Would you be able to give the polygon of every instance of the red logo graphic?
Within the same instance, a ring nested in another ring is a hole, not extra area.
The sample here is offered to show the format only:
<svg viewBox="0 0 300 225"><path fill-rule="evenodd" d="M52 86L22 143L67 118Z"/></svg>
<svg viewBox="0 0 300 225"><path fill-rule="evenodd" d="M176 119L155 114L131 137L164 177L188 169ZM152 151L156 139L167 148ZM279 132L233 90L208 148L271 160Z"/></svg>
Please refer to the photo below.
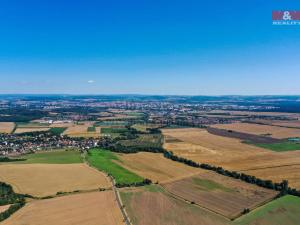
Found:
<svg viewBox="0 0 300 225"><path fill-rule="evenodd" d="M299 20L300 20L300 10L284 10L280 11L273 11L272 14L272 20L275 21L281 20L285 21L294 20L292 21Z"/></svg>

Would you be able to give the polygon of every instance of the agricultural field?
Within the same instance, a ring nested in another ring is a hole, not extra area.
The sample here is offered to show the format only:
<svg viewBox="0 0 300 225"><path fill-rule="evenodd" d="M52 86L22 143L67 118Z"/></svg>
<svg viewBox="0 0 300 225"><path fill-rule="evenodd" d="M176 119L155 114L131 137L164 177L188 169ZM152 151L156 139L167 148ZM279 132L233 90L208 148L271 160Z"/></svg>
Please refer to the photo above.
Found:
<svg viewBox="0 0 300 225"><path fill-rule="evenodd" d="M129 170L143 177L151 179L154 182L159 182L159 183L177 179L181 179L181 178L194 175L199 173L199 169L187 166L183 164L166 159L162 154L154 153L142 152L131 154L118 154L119 161L114 161L120 165Z"/></svg>
<svg viewBox="0 0 300 225"><path fill-rule="evenodd" d="M36 132L48 131L51 128L41 127L35 127L29 128L31 127L26 127L22 128L18 127L17 128L14 133L17 134L25 133Z"/></svg>
<svg viewBox="0 0 300 225"><path fill-rule="evenodd" d="M67 129L62 133L65 135L72 137L97 137L101 136L101 133L100 128L93 128L93 131L91 131L91 127L95 126L94 125L94 122L84 122L82 123L74 124L71 126L67 127Z"/></svg>
<svg viewBox="0 0 300 225"><path fill-rule="evenodd" d="M60 135L68 128L64 127L53 127L49 129L49 132L53 134L54 135Z"/></svg>
<svg viewBox="0 0 300 225"><path fill-rule="evenodd" d="M277 182L281 182L284 179L288 180L291 187L296 187L294 188L300 189L300 163L295 165L291 165L273 166L264 168L256 169L244 170L242 171L250 175L252 175L258 177L263 177L263 178Z"/></svg>
<svg viewBox="0 0 300 225"><path fill-rule="evenodd" d="M300 128L300 120L275 120L259 119L255 119L257 120L253 120L253 122L261 124L277 126L285 127L290 128Z"/></svg>
<svg viewBox="0 0 300 225"><path fill-rule="evenodd" d="M110 183L106 175L82 163L76 164L14 164L6 163L0 165L0 180L4 182L12 185L15 192L25 194L29 194L38 197L42 197L55 195L59 192L70 192L78 190L90 190L100 188L110 188Z"/></svg>
<svg viewBox="0 0 300 225"><path fill-rule="evenodd" d="M78 163L82 163L83 161L79 151L73 150L55 150L51 151L43 151L37 152L33 154L27 154L17 158L16 159L20 159L14 163L27 163L32 164L30 163L50 164L65 164ZM12 158L13 159L15 159L16 158Z"/></svg>
<svg viewBox="0 0 300 225"><path fill-rule="evenodd" d="M145 132L145 133L149 132L148 129L159 128L160 126L161 125L151 124L135 124L131 126L133 128L141 132Z"/></svg>
<svg viewBox="0 0 300 225"><path fill-rule="evenodd" d="M288 225L294 225L299 224L300 212L300 198L298 197L288 195L283 197L282 197L256 209L248 214L241 217L234 221L233 225L283 225L281 224Z"/></svg>
<svg viewBox="0 0 300 225"><path fill-rule="evenodd" d="M271 152L265 149L250 145L242 143L239 140L231 138L219 136L211 134L204 129L192 128L181 128L177 129L161 129L164 136L164 148L169 151L173 151L175 155L178 155L192 160L201 163L206 163L216 165L221 165L229 161L233 160L246 158L250 156L257 155L262 155Z"/></svg>
<svg viewBox="0 0 300 225"><path fill-rule="evenodd" d="M136 138L134 139L122 140L117 143L121 144L123 146L131 148L140 148L138 149L146 148L144 149L151 148L160 148L162 145L162 138L161 134L141 134Z"/></svg>
<svg viewBox="0 0 300 225"><path fill-rule="evenodd" d="M121 197L126 210L131 220L134 225L182 225L229 225L230 223L227 219L223 217L196 206L175 198L158 186L150 186L146 187L121 189Z"/></svg>
<svg viewBox="0 0 300 225"><path fill-rule="evenodd" d="M172 182L165 183L163 186L167 191L177 196L190 202L194 202L202 207L231 219L233 219L241 215L244 209L252 209L260 205L273 199L278 193L272 190L266 189L228 177L220 175L210 171L205 171L201 170L202 172L197 175Z"/></svg>
<svg viewBox="0 0 300 225"><path fill-rule="evenodd" d="M260 135L267 136L279 139L282 139L294 137L300 137L300 129L274 126L265 125L250 123L233 123L231 124L220 124L214 125L211 127L222 129L230 130L238 132L247 133L256 135Z"/></svg>
<svg viewBox="0 0 300 225"><path fill-rule="evenodd" d="M101 192L94 192L70 195L43 200L31 201L5 221L0 224L5 225L28 225L26 224L35 225L52 225L56 224L63 225L77 224L84 225L120 225L124 224L121 212L117 205L113 191L103 191Z"/></svg>
<svg viewBox="0 0 300 225"><path fill-rule="evenodd" d="M86 154L86 158L89 164L94 167L100 170L112 175L115 179L117 183L122 184L130 184L138 182L142 182L144 179L136 174L119 165L119 164L116 162L120 160L116 154L112 152L106 150L98 149L92 149Z"/></svg>
<svg viewBox="0 0 300 225"><path fill-rule="evenodd" d="M13 131L15 127L15 123L11 122L0 122L0 133L11 133Z"/></svg>
<svg viewBox="0 0 300 225"><path fill-rule="evenodd" d="M281 180L290 178L292 174L299 174L299 170L293 165L299 165L300 159L300 151L292 151L278 152L272 151L252 145L242 143L237 139L219 136L208 133L205 129L186 128L184 129L162 129L165 138L164 147L166 150L175 152L173 154L201 163L207 163L212 165L221 166L226 169L234 171L243 171L248 174L252 174L251 170L255 170L268 168L272 171L272 168L283 168L290 166L289 174L282 172L277 175L277 180ZM289 182L292 187L300 188L298 178L296 177ZM263 179L269 179L272 172L261 172L259 177Z"/></svg>
<svg viewBox="0 0 300 225"><path fill-rule="evenodd" d="M272 150L273 151L279 152L288 151L293 151L300 150L300 142L284 141L283 142L277 143L273 143L263 144L265 143L253 144L255 145L259 147L260 147ZM254 143L249 143L252 144Z"/></svg>

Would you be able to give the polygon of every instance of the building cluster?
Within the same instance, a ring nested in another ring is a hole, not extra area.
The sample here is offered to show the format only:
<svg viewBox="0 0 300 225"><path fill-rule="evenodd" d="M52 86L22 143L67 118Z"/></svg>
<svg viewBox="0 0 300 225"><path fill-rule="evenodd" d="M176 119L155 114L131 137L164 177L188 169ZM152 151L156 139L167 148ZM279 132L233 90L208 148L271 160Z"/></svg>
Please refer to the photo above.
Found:
<svg viewBox="0 0 300 225"><path fill-rule="evenodd" d="M42 132L44 133L36 133L31 135L25 134L22 135L18 134L0 134L0 155L17 155L26 153L33 152L40 150L70 148L75 148L83 150L98 146L99 139L72 138L71 137L55 135L48 133Z"/></svg>

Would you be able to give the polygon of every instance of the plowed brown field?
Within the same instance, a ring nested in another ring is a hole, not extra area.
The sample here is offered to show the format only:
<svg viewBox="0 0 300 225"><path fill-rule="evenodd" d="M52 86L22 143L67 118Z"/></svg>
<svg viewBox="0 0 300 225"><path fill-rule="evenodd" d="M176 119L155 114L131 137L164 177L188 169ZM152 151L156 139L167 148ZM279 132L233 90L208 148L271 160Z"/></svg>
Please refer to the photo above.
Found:
<svg viewBox="0 0 300 225"><path fill-rule="evenodd" d="M164 184L163 185L169 192L173 194L189 201L194 202L199 205L212 211L232 219L240 215L245 208L251 209L275 197L278 194L274 191L266 189L240 181L235 179L220 175L210 171L203 171L201 174L188 178Z"/></svg>
<svg viewBox="0 0 300 225"><path fill-rule="evenodd" d="M121 195L127 211L133 223L133 224L144 225L227 225L230 223L225 218L214 213L208 211L199 207L187 203L183 201L172 197L168 194L161 191L146 191L141 188L131 191L122 191Z"/></svg>

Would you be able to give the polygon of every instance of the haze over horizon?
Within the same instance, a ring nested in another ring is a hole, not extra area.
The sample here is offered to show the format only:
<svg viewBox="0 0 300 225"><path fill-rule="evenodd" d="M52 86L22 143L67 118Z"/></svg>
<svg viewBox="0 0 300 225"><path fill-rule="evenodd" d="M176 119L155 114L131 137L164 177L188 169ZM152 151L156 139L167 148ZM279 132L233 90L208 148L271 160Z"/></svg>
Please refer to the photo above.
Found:
<svg viewBox="0 0 300 225"><path fill-rule="evenodd" d="M139 1L135 0L102 2L89 0L69 3L55 0L42 2L31 0L25 2L14 0L0 4L0 86L0 94L119 94L192 95L300 95L300 62L300 26L273 26L271 18L272 10L300 9L300 2L295 0L281 1L270 0L262 2L258 0L212 2L191 0L183 1L173 0L172 4L167 1Z"/></svg>

